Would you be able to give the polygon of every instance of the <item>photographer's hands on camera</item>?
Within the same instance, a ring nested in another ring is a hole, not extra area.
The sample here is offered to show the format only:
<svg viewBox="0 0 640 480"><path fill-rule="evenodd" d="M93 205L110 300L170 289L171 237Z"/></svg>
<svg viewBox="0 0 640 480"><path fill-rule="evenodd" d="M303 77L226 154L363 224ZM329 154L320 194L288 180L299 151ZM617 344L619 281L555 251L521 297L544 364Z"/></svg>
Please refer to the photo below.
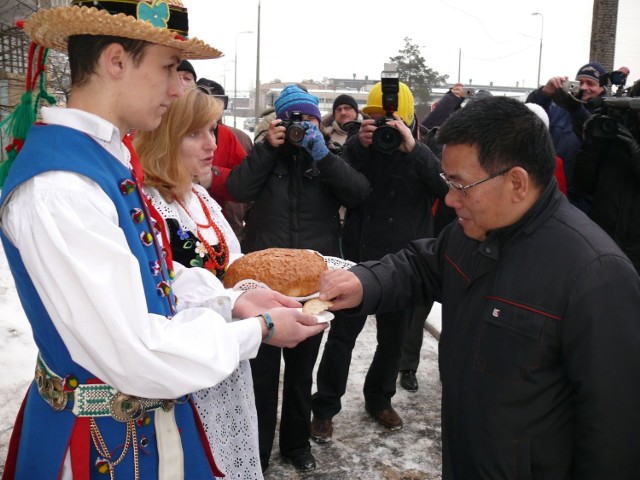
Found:
<svg viewBox="0 0 640 480"><path fill-rule="evenodd" d="M310 154L314 161L318 161L325 157L329 152L324 136L320 130L314 124L304 121L303 124L306 128L305 134L301 142L301 146Z"/></svg>
<svg viewBox="0 0 640 480"><path fill-rule="evenodd" d="M552 98L555 103L564 109L572 113L578 110L584 103L579 98L565 90L565 84L569 81L567 76L556 76L548 80L542 90L545 95Z"/></svg>
<svg viewBox="0 0 640 480"><path fill-rule="evenodd" d="M286 138L285 134L287 129L282 125L282 121L280 119L276 119L270 122L266 137L270 145L274 147L278 147L284 144Z"/></svg>
<svg viewBox="0 0 640 480"><path fill-rule="evenodd" d="M304 136L298 145L306 150L310 154L314 161L318 161L325 157L329 152L324 136L316 125L307 121L303 121L299 124L305 129ZM282 120L276 119L271 122L267 134L267 141L274 147L278 147L284 144L286 140L286 127L282 124Z"/></svg>
<svg viewBox="0 0 640 480"><path fill-rule="evenodd" d="M416 142L410 130L398 115L394 112L393 116L393 120L387 119L386 124L398 130L402 136L402 142L399 148L400 151L404 153L408 153L412 151L415 146ZM378 127L375 124L376 120L372 119L364 119L361 125L358 134L359 139L364 148L370 147L373 141L373 134Z"/></svg>

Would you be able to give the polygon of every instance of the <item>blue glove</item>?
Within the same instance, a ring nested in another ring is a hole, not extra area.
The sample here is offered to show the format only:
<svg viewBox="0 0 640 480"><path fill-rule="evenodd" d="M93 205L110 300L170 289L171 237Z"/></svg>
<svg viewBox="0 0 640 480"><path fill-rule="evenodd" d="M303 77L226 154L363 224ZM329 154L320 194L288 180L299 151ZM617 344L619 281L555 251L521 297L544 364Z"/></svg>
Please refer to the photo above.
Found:
<svg viewBox="0 0 640 480"><path fill-rule="evenodd" d="M311 156L314 161L318 161L325 157L329 152L322 132L313 124L309 122L303 122L306 124L308 123L308 127L300 144Z"/></svg>

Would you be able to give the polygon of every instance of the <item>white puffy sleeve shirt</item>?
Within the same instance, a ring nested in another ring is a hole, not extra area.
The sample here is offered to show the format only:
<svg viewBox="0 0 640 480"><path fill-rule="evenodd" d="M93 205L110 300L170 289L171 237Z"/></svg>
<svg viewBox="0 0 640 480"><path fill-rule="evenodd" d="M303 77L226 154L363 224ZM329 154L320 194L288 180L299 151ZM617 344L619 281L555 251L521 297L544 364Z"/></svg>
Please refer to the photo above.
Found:
<svg viewBox="0 0 640 480"><path fill-rule="evenodd" d="M176 296L188 299L189 308L183 308L171 319L148 312L137 260L131 253L118 222L115 206L96 183L84 176L64 171L51 171L34 177L15 189L2 213L2 226L8 237L19 250L28 272L55 326L74 360L105 382L126 393L149 398L173 398L217 384L234 371L239 361L256 356L262 337L260 320L255 318L228 323L219 312L229 312L238 295L224 289L215 276L203 269L182 267L176 263L176 276L173 286ZM74 109L45 108L42 115L45 123L67 126L87 133L126 166L130 168L129 153L122 143L118 130L110 123L94 115ZM64 376L71 372L56 372Z"/></svg>

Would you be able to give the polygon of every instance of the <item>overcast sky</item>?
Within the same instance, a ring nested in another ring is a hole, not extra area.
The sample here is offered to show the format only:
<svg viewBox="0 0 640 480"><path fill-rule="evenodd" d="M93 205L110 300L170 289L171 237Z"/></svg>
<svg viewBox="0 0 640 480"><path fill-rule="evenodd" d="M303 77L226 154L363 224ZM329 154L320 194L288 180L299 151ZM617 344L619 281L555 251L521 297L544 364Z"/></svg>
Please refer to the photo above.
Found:
<svg viewBox="0 0 640 480"><path fill-rule="evenodd" d="M406 36L419 46L428 66L456 81L459 75L463 83L509 85L534 86L537 80L541 28L544 21L541 75L542 84L551 76L566 75L573 77L581 65L588 62L593 0L394 0L390 2L373 2L361 0L319 0L313 13L314 3L302 4L294 0L261 0L260 81L267 82L276 78L292 82L310 79L357 77L378 78L384 64L404 47ZM182 0L189 10L191 36L201 38L226 53L221 59L194 62L197 73L223 84L229 94L234 90L234 59L237 44L237 88L239 93L254 87L256 76L257 22L258 0ZM615 68L626 64L631 70L630 80L640 79L640 0L619 0L616 59ZM541 12L542 16L532 16L532 12ZM255 33L238 33L251 30Z"/></svg>

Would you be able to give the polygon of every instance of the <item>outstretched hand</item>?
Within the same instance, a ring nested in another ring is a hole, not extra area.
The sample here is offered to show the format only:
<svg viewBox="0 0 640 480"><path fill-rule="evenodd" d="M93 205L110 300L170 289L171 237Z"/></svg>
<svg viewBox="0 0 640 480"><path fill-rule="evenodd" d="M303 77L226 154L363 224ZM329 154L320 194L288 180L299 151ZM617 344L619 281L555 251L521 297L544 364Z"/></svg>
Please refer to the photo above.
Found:
<svg viewBox="0 0 640 480"><path fill-rule="evenodd" d="M320 286L320 299L325 300L331 300L334 305L329 310L337 310L356 307L362 303L363 297L363 287L357 276L348 270L340 269L332 269L324 272L321 277Z"/></svg>

